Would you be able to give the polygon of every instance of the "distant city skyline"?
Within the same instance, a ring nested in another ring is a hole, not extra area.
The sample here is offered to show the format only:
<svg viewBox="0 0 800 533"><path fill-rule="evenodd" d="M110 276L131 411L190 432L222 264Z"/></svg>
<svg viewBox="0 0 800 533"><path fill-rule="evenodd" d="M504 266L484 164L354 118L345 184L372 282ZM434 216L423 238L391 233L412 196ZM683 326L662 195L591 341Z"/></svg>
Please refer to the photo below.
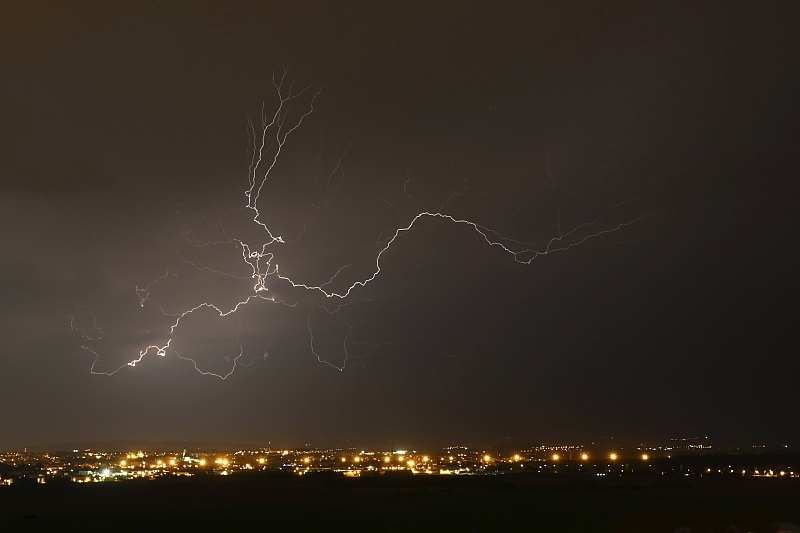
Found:
<svg viewBox="0 0 800 533"><path fill-rule="evenodd" d="M0 449L0 453L18 453L22 452L41 453L63 450L92 450L115 453L128 452L133 449L155 452L180 449L189 450L281 450L285 449L302 450L321 450L328 449L357 450L366 449L391 451L402 449L441 449L461 447L475 449L517 450L530 449L554 450L561 449L590 449L611 451L618 450L700 451L705 450L750 452L757 453L768 451L800 451L800 441L768 441L762 440L734 442L723 442L708 436L674 437L644 441L640 439L621 440L610 437L597 437L584 441L529 441L515 442L509 438L499 442L480 441L470 442L451 442L445 445L415 442L403 440L369 444L346 440L340 443L309 442L293 443L274 441L259 442L203 441L153 441L132 439L108 441L79 441L56 443L40 443L13 449Z"/></svg>
<svg viewBox="0 0 800 533"><path fill-rule="evenodd" d="M530 481L557 477L578 478L672 477L769 478L788 479L800 477L799 450L780 450L767 453L712 451L712 446L652 447L562 446L502 447L475 448L466 446L451 446L445 448L413 449L303 448L222 450L218 449L176 450L165 449L146 451L134 448L124 452L93 449L77 449L46 452L0 453L0 485L110 482L238 475L292 474L296 476L333 475L345 478L378 478L399 475L428 476L517 475Z"/></svg>

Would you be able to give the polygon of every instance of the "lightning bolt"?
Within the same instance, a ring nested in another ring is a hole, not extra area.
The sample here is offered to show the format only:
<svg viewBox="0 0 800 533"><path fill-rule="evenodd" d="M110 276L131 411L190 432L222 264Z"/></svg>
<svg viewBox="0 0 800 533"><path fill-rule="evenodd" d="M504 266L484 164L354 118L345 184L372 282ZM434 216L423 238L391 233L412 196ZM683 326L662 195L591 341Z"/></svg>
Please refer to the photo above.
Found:
<svg viewBox="0 0 800 533"><path fill-rule="evenodd" d="M166 341L140 348L137 356L111 371L96 370L101 355L88 344L104 337L95 316L85 305L77 305L70 317L70 327L84 342L82 348L95 356L89 371L93 374L113 375L127 367L136 367L149 353L164 357L169 353L191 364L200 374L225 380L240 366L248 366L258 359L267 359L267 350L246 362L241 337L241 319L236 313L257 300L290 307L297 305L270 293L270 278L280 280L308 295L307 300L331 316L355 301L368 302L368 298L356 294L376 279L382 271L382 260L399 240L426 219L469 228L491 248L501 250L519 264L529 265L536 259L569 249L637 223L653 213L614 223L608 221L611 212L629 202L609 205L601 214L566 231L562 229L562 207L558 209L555 235L541 242L530 243L508 237L480 223L450 214L444 210L460 192L458 187L436 211L423 210L408 216L404 225L383 233L389 237L379 241L373 266L367 275L349 282L344 289L335 290L328 288L354 265L339 266L326 281L316 284L281 275L276 257L282 245L296 241L325 213L343 182L343 160L351 146L336 154L331 170L323 177L315 176L313 184L324 183L322 196L299 226L295 237L290 240L271 230L259 207L261 197L291 136L315 110L315 104L322 92L309 85L298 89L285 81L287 73L285 68L280 75L274 73L272 79L277 98L274 110L268 114L263 103L258 121L247 120L251 139L245 209L264 238L254 244L231 236L220 221L212 224L225 237L220 240L199 240L186 231L182 236L187 244L197 248L234 247L247 274L229 272L198 263L186 257L177 246L170 244L180 261L194 270L236 279L251 280L249 293L233 305L224 306L204 301L176 314L156 305L161 315L171 320L165 330ZM235 340L226 359L230 364L228 372L213 372L202 368L196 359L182 354L172 345L176 334L187 317L201 310L211 312L219 318L237 316L239 323ZM355 346L377 346L386 343L369 343L352 340L353 327L348 323L339 348L329 348L342 363L332 363L329 356L320 353L324 346L334 346L316 338L312 321L313 307L306 320L310 352L321 362L341 371L356 357L350 351ZM142 287L134 286L140 308L150 305L151 292L156 286L180 278L178 269L167 269L165 273ZM411 178L408 169L401 189L407 199L414 200L408 189ZM401 215L403 211L386 200L381 199ZM547 154L546 169L551 182L550 162ZM317 160L317 175L320 168L321 150ZM338 302L331 307L325 302Z"/></svg>

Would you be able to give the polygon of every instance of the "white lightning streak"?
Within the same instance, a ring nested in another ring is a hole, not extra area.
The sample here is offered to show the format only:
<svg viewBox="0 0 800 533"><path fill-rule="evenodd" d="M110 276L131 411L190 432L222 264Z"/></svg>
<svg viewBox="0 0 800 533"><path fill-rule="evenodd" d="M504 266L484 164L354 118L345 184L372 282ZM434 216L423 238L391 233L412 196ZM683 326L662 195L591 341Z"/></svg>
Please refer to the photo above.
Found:
<svg viewBox="0 0 800 533"><path fill-rule="evenodd" d="M309 334L310 347L312 354L316 357L319 362L326 364L337 370L342 371L344 370L350 357L347 346L350 337L352 333L352 327L348 324L348 333L343 339L342 344L342 348L344 355L344 359L341 366L338 366L322 358L322 356L316 352L314 345L314 337L313 330L311 326L311 318L313 311L308 315L307 323L307 327Z"/></svg>
<svg viewBox="0 0 800 533"><path fill-rule="evenodd" d="M75 304L75 307L86 311L91 316L92 322L91 327L98 332L96 336L88 334L83 327L76 325L77 312L70 313L70 327L71 331L79 333L82 339L92 341L101 340L103 333L102 329L97 326L97 318L86 305L79 304Z"/></svg>
<svg viewBox="0 0 800 533"><path fill-rule="evenodd" d="M254 136L254 150L249 174L250 188L244 193L248 200L246 207L254 211L253 221L265 230L270 239L264 246L277 242L284 243L282 236L274 236L266 224L261 221L258 209L257 202L264 185L275 166L283 148L290 134L300 127L305 118L313 112L316 98L321 94L322 90L317 91L310 100L308 107L294 123L287 127L285 122L289 111L290 104L308 91L311 87L310 85L305 87L297 93L293 92L293 86L290 86L285 96L283 86L287 70L284 69L279 81L273 73L273 84L279 97L279 102L270 122L266 122L267 117L262 106L261 119L261 140L259 145L254 126L250 122L250 128ZM264 150L268 134L271 134L276 144L271 161L261 177L258 176L258 170L264 157Z"/></svg>
<svg viewBox="0 0 800 533"><path fill-rule="evenodd" d="M263 300L292 307L295 305L265 294L269 291L268 278L272 276L300 289L335 300L351 299L341 303L332 311L312 298L308 300L332 315L356 300L369 300L352 294L376 279L382 270L381 261L401 236L409 232L423 219L436 219L457 225L468 226L491 247L495 247L510 255L515 262L528 266L539 257L570 249L591 239L612 233L638 222L650 214L610 225L603 222L611 210L625 203L610 205L596 218L580 224L566 232L562 231L561 207L557 216L556 235L538 244L532 244L504 236L498 232L471 220L456 217L443 211L460 191L456 188L437 211L419 211L404 225L386 233L390 238L380 243L371 273L350 283L344 291L327 289L351 264L339 267L327 281L318 285L296 280L280 274L273 247L288 242L282 236L272 232L263 218L258 206L261 195L289 138L315 110L314 105L322 90L313 91L310 85L296 91L292 85L285 89L286 68L279 77L273 73L273 83L278 99L275 111L268 116L262 104L259 128L249 119L248 125L252 138L245 209L252 211L252 221L263 230L266 238L258 244L252 245L230 236L220 222L214 224L228 240L199 242L187 233L182 236L193 246L227 245L238 249L245 264L249 266L249 276L240 276L198 264L185 258L177 247L170 244L182 261L199 270L233 278L253 280L252 293L232 306L224 308L206 301L179 313L169 313L159 306L163 315L174 319L169 327L166 342L147 346L139 351L138 356L110 372L100 372L95 369L101 356L87 344L82 347L96 357L89 370L93 374L113 375L126 366L134 367L151 352L164 357L169 350L181 359L191 362L198 373L225 380L240 366L250 366L242 362L241 319L232 351L235 356L225 358L233 363L226 374L202 370L195 359L178 353L172 345L176 332L185 318L202 309L212 310L221 318L233 315L254 300ZM342 182L342 161L350 147L342 153L337 152L335 163L328 175L325 192L301 225L296 240L304 234L309 224L319 219L331 203ZM341 366L331 363L318 353L311 321L312 310L307 317L310 351L318 360L342 372L351 358L348 346L366 344L349 340L354 330L350 324L342 342L341 352L344 357ZM97 318L86 306L75 305L92 316L91 334L76 322L76 312L70 316L70 327L86 341L99 341L104 333L97 325ZM164 274L143 287L134 287L141 307L149 300L153 286L170 278L178 278L178 270L167 270ZM410 179L408 169L402 187L405 196L413 200L408 190ZM548 155L546 161L547 174L553 182ZM317 162L317 175L320 167L321 150ZM383 200L400 214L400 210L387 201ZM265 350L262 359L268 357Z"/></svg>
<svg viewBox="0 0 800 533"><path fill-rule="evenodd" d="M650 215L643 215L632 220L616 224L615 226L589 234L575 241L570 242L561 247L554 247L554 244L559 243L567 236L572 234L580 228L592 225L598 221L602 216L594 221L583 224L569 233L552 238L543 251L530 248L515 251L501 241L510 239L493 240L489 237L489 233L500 235L496 232L469 220L459 219L445 213L425 211L417 214L408 225L397 229L393 236L377 254L375 262L375 269L371 275L364 279L353 282L344 292L325 291L324 286L330 283L316 286L296 282L289 278L278 274L279 278L290 283L293 287L317 291L329 298L347 298L355 288L365 286L376 278L381 271L380 261L384 253L388 251L392 245L402 233L408 232L422 217L428 217L445 219L457 224L462 224L472 227L491 246L495 246L512 255L515 261L522 264L529 264L539 256L545 256L558 251L563 251L583 243L590 239L613 232L637 222ZM530 258L524 259L519 257L530 253Z"/></svg>

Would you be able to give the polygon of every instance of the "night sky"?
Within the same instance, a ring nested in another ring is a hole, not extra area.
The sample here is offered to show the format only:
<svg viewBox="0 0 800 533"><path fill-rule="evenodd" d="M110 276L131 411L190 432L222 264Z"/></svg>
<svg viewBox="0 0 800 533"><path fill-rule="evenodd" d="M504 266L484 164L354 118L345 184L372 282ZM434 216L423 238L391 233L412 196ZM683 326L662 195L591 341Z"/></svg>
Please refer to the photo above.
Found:
<svg viewBox="0 0 800 533"><path fill-rule="evenodd" d="M255 446L411 446L506 443L587 443L600 436L641 443L703 434L716 442L782 442L800 445L796 265L800 9L796 2L591 2L331 2L69 2L5 1L0 18L0 450L54 443L126 440L238 442ZM253 142L249 123L260 133L261 106L270 119L279 102L272 78L285 75L283 91L309 89L285 107L287 127L314 104L314 110L289 137L256 202L260 221L286 241L266 247L273 259L263 292L224 318L207 306L187 315L170 336L177 315L207 301L224 312L257 293L239 241L258 249L269 237L246 207ZM342 299L292 285L273 272L305 285L322 287L337 293L372 276L382 245L423 211L471 221L512 250L554 251L514 255L488 243L472 226L423 215L380 256L380 274ZM147 346L162 346L171 338L162 358L152 347L135 367L127 366Z"/></svg>

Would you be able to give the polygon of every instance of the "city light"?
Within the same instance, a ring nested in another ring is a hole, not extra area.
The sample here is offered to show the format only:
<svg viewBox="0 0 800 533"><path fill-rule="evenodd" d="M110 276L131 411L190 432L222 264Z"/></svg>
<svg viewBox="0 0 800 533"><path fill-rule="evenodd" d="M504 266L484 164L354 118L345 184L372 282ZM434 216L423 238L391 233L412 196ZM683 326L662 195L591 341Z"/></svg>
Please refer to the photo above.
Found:
<svg viewBox="0 0 800 533"><path fill-rule="evenodd" d="M579 447L563 446L536 446L519 453L510 454L499 452L496 456L477 450L462 447L453 455L419 455L412 449L402 455L363 451L358 455L348 455L344 449L318 450L293 450L281 455L283 459L270 466L275 470L287 469L301 476L311 470L338 472L348 477L361 477L367 475L383 475L391 471L405 469L415 474L460 475L501 475L518 471L541 472L549 466L553 474L604 476L610 472L586 471L585 467L591 455ZM200 468L213 461L214 468L201 470L204 475L232 475L253 470L253 465L260 464L259 470L265 470L271 461L260 451L242 451L226 453L205 454L205 458L184 453L182 461L172 453L148 453L141 457L136 453L89 453L76 450L58 466L51 455L43 454L37 461L43 464L37 482L44 483L47 478L58 476L68 477L72 482L111 482L137 478L154 479L164 476L191 476L201 472ZM669 461L670 456L665 456L655 464L650 464L652 455L642 452L640 447L634 455L624 455L628 451L607 452L608 461L617 463L624 457L638 457L644 463L634 470L626 468L618 471L620 475L637 474L646 469L663 474L680 472L681 476L727 474L731 475L778 478L800 478L796 468L790 468L784 463L743 468L730 465L723 470L713 463L695 467ZM20 463L20 454L0 454L0 461L13 465ZM575 455L581 462L576 465L566 458L576 450ZM0 471L0 485L12 483L13 479L3 478ZM29 465L35 460L28 457L20 464ZM381 461L381 466L376 468L372 460ZM116 471L107 465L117 465Z"/></svg>

